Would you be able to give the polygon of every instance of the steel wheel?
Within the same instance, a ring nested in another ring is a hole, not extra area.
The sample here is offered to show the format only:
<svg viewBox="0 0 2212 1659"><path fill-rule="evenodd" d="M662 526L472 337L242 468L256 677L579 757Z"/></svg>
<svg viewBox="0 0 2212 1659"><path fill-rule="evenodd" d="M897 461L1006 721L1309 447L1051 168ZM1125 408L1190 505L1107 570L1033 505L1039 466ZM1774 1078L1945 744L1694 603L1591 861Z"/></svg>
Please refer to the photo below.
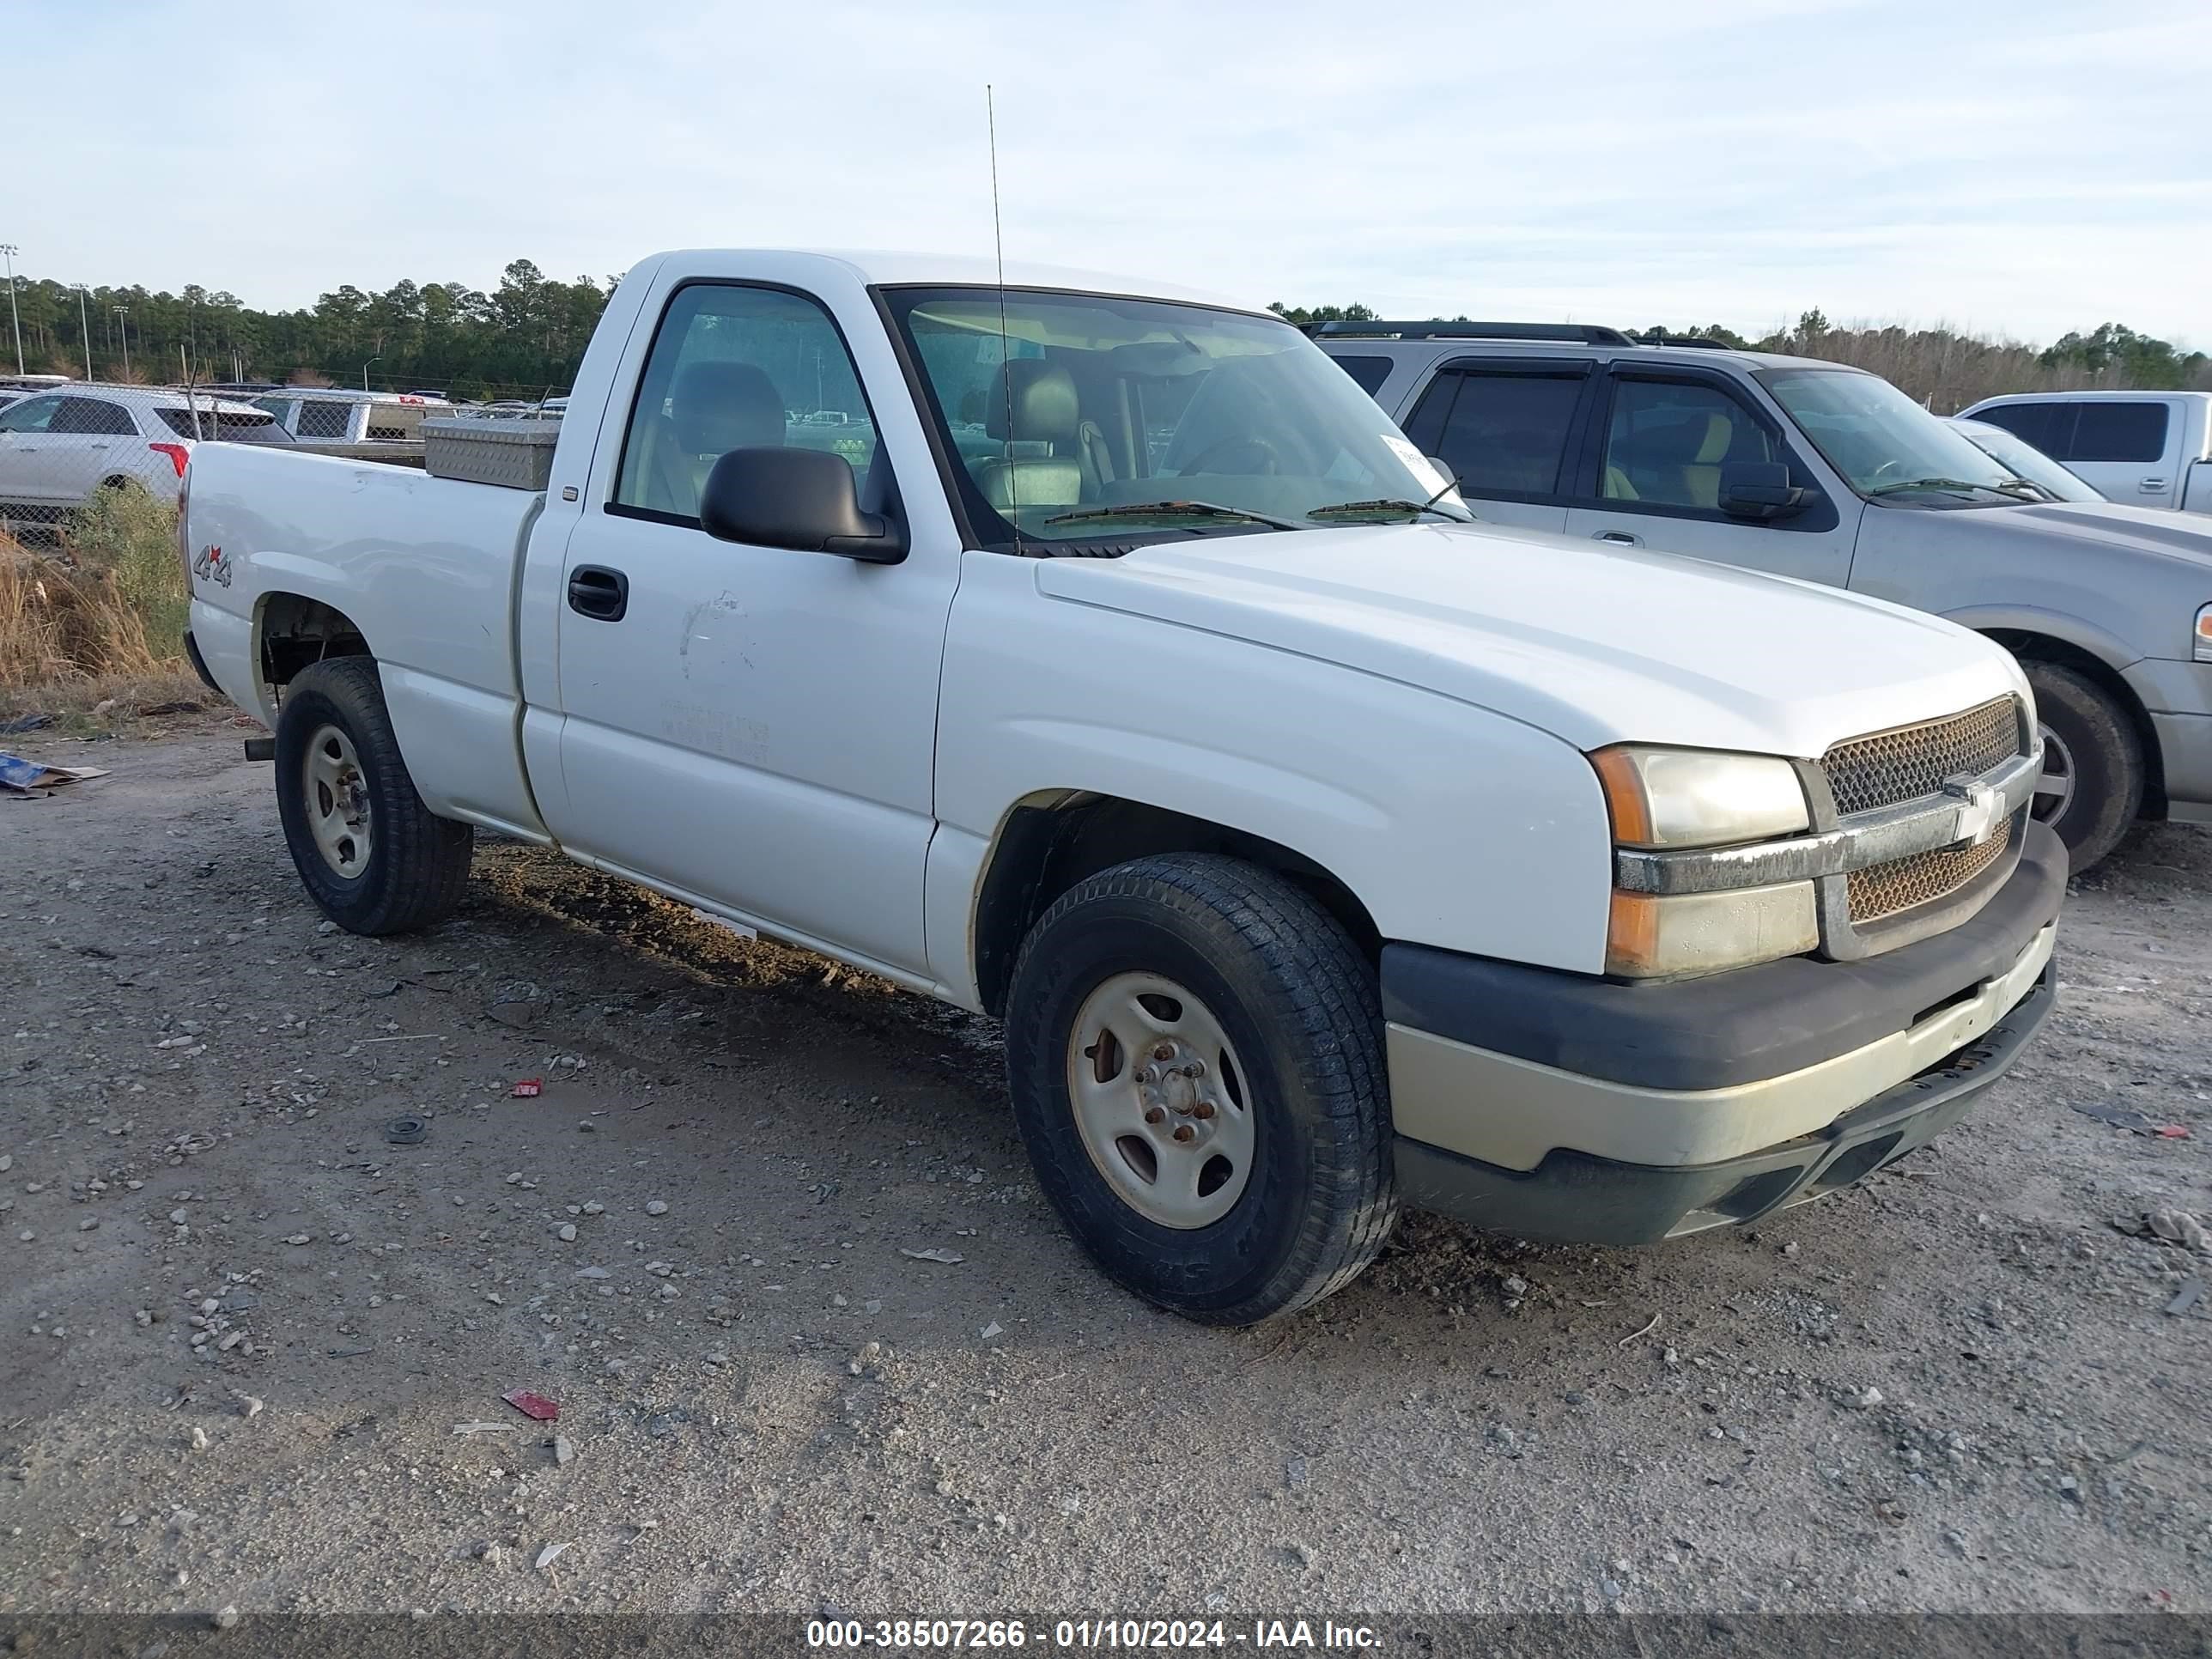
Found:
<svg viewBox="0 0 2212 1659"><path fill-rule="evenodd" d="M1227 1216L1246 1188L1255 1152L1255 1126L1243 1071L1217 1018L1198 997L1157 974L1121 973L1105 980L1083 1003L1071 1030L1066 1064L1069 1095L1080 1137L1097 1170L1121 1200L1147 1219L1178 1231L1206 1227Z"/></svg>
<svg viewBox="0 0 2212 1659"><path fill-rule="evenodd" d="M371 810L364 780L352 742L337 726L319 726L307 742L302 765L302 781L307 828L322 860L335 874L348 880L357 878L368 866L372 848Z"/></svg>
<svg viewBox="0 0 2212 1659"><path fill-rule="evenodd" d="M2060 817L2072 801L2077 788L2077 774L2072 752L2063 740L2045 723L2038 725L2044 750L2043 769L2036 782L2031 804L2032 817L2047 823Z"/></svg>

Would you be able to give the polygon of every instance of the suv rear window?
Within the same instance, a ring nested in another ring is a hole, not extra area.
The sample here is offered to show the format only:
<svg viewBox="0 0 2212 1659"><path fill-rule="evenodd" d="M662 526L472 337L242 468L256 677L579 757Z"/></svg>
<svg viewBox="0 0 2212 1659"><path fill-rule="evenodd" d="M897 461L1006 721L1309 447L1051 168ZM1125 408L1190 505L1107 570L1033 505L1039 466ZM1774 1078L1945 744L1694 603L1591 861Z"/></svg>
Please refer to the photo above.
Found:
<svg viewBox="0 0 2212 1659"><path fill-rule="evenodd" d="M302 399L295 428L301 440L344 440L349 435L354 404L336 400Z"/></svg>
<svg viewBox="0 0 2212 1659"><path fill-rule="evenodd" d="M254 443L284 443L291 441L271 415L199 410L196 434L193 411L187 409L164 408L157 411L166 425L181 438L204 437L223 441Z"/></svg>
<svg viewBox="0 0 2212 1659"><path fill-rule="evenodd" d="M1451 371L1437 376L1406 426L1407 435L1423 453L1442 459L1467 494L1505 496L1555 495L1570 428L1586 381L1582 372L1559 375Z"/></svg>
<svg viewBox="0 0 2212 1659"><path fill-rule="evenodd" d="M1334 361L1365 392L1372 396L1389 376L1394 366L1392 359L1381 356L1336 356Z"/></svg>

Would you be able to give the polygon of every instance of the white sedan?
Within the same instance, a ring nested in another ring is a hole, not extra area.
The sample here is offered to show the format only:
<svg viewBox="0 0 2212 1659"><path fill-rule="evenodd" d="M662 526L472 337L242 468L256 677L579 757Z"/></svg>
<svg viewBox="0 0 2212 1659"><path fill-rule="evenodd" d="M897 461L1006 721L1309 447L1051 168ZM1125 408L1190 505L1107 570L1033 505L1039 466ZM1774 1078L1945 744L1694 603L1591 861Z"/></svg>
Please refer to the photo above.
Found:
<svg viewBox="0 0 2212 1659"><path fill-rule="evenodd" d="M98 489L136 483L164 501L174 501L194 442L204 440L258 443L288 443L290 438L270 414L246 404L153 388L75 384L23 398L0 409L0 518L21 521L52 521L89 500Z"/></svg>

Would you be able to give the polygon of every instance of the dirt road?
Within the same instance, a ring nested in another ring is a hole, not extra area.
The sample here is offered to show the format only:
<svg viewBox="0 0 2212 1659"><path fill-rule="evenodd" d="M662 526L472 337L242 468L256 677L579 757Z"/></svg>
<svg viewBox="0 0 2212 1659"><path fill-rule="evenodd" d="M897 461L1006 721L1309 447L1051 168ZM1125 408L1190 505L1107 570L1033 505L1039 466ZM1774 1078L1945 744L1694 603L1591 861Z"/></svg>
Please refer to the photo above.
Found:
<svg viewBox="0 0 2212 1659"><path fill-rule="evenodd" d="M1180 1324L1098 1280L1037 1198L1006 1113L990 1030L799 953L750 944L534 849L484 844L467 908L429 936L371 944L319 927L283 852L268 776L222 735L30 751L114 773L47 801L0 804L0 1609L2120 1609L2212 1607L2212 1304L2167 1312L2211 1261L2111 1224L2148 1211L2212 1211L2212 835L2157 830L2079 886L2064 926L2063 1006L2039 1047L1961 1127L1873 1183L1759 1229L1635 1253L1527 1247L1419 1217L1351 1291L1286 1324L1234 1334ZM2085 1104L2136 1112L2188 1138L2138 1134L2084 1114ZM559 1401L558 1423L540 1427L501 1400L522 1387Z"/></svg>

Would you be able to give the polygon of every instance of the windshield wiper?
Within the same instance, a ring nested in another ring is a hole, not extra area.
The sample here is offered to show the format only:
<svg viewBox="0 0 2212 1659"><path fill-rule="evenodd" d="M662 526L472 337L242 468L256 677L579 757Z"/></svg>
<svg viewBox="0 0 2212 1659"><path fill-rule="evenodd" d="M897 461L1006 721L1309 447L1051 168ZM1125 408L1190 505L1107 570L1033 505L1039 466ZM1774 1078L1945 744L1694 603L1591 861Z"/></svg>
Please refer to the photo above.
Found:
<svg viewBox="0 0 2212 1659"><path fill-rule="evenodd" d="M1903 481L1875 487L1864 492L1870 499L1914 489L1983 490L2002 494L2013 493L1997 485L1939 477Z"/></svg>
<svg viewBox="0 0 2212 1659"><path fill-rule="evenodd" d="M1394 513L1417 516L1425 513L1432 513L1454 523L1464 523L1471 520L1433 503L1390 498L1334 503L1313 509L1306 515L1312 520L1370 514Z"/></svg>
<svg viewBox="0 0 2212 1659"><path fill-rule="evenodd" d="M1159 519L1184 517L1257 523L1284 530L1298 530L1307 527L1293 521L1243 509L1198 501L1167 501L1153 502L1089 507L1060 514L1043 521L1048 526L1103 519L1136 517Z"/></svg>
<svg viewBox="0 0 2212 1659"><path fill-rule="evenodd" d="M1389 498L1352 501L1325 506L1311 510L1307 516L1314 520L1358 513L1395 512L1409 514L1418 517L1420 514L1432 512L1453 523L1474 522L1471 513L1464 520L1437 505L1443 496L1458 487L1458 479L1454 477L1423 501Z"/></svg>

